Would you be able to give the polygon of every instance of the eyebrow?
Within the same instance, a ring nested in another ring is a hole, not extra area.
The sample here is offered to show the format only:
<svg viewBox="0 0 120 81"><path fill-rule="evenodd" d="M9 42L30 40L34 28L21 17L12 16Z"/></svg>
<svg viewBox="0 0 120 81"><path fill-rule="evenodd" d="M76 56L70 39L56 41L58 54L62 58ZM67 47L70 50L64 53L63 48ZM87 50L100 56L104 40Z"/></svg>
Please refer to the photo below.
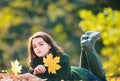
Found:
<svg viewBox="0 0 120 81"><path fill-rule="evenodd" d="M38 42L38 44L42 43L44 42Z"/></svg>
<svg viewBox="0 0 120 81"><path fill-rule="evenodd" d="M38 42L38 44L44 43L42 42ZM34 45L36 44L31 44Z"/></svg>

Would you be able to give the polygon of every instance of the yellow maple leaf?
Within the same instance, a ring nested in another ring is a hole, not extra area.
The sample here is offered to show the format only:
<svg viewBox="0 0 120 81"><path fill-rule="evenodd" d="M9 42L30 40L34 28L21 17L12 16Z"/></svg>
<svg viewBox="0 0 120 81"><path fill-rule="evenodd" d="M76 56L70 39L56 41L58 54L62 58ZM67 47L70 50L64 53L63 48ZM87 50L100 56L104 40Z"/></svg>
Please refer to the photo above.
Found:
<svg viewBox="0 0 120 81"><path fill-rule="evenodd" d="M56 74L56 70L58 70L62 67L58 64L60 61L60 57L54 57L53 59L53 56L50 52L50 55L49 53L45 59L45 57L43 58L44 66L48 67L48 72L51 73Z"/></svg>
<svg viewBox="0 0 120 81"><path fill-rule="evenodd" d="M15 76L16 76L20 73L21 73L22 66L19 66L19 63L16 59L15 62L11 62L11 69Z"/></svg>

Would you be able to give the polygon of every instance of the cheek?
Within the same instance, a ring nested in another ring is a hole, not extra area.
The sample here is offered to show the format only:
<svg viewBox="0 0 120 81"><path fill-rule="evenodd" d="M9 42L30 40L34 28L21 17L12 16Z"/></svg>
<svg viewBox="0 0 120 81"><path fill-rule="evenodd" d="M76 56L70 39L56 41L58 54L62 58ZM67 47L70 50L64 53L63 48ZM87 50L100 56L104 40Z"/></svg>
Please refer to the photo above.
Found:
<svg viewBox="0 0 120 81"><path fill-rule="evenodd" d="M50 52L51 47L49 46L48 46L44 49L46 52ZM46 50L46 48L47 48L47 49Z"/></svg>
<svg viewBox="0 0 120 81"><path fill-rule="evenodd" d="M36 49L34 47L33 51L36 52Z"/></svg>
<svg viewBox="0 0 120 81"><path fill-rule="evenodd" d="M48 47L49 51L51 48L50 44Z"/></svg>

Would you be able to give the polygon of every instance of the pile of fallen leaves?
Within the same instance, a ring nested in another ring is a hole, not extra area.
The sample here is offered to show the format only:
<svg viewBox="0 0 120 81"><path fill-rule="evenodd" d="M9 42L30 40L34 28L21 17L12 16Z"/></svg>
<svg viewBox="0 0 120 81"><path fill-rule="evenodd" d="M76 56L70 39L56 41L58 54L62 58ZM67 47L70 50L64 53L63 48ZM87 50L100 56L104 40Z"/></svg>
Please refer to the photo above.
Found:
<svg viewBox="0 0 120 81"><path fill-rule="evenodd" d="M36 77L37 76L27 78L27 79L23 77L16 76L11 74L5 73L0 73L0 81L46 81L46 80Z"/></svg>

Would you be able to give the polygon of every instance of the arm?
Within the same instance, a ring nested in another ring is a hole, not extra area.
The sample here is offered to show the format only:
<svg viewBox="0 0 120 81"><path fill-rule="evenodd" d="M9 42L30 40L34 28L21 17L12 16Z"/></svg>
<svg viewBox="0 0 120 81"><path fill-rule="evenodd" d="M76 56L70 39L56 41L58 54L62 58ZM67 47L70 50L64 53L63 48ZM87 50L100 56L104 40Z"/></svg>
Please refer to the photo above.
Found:
<svg viewBox="0 0 120 81"><path fill-rule="evenodd" d="M62 67L59 70L56 71L56 74L51 74L51 73L48 73L48 70L46 70L46 72L45 73L41 73L41 74L35 75L43 79L47 79L48 81L61 81L61 80L68 81L68 77L70 76L71 73L70 59L69 59L69 56L65 54L62 54L60 55L60 62L58 63ZM29 70L29 72L33 74L34 70ZM47 68L46 68L47 69Z"/></svg>
<svg viewBox="0 0 120 81"><path fill-rule="evenodd" d="M61 65L61 69L57 71L56 79L57 78L59 78L64 80L67 81L71 73L71 71L70 60L68 56L63 54L60 58L61 58L59 65L60 64Z"/></svg>

